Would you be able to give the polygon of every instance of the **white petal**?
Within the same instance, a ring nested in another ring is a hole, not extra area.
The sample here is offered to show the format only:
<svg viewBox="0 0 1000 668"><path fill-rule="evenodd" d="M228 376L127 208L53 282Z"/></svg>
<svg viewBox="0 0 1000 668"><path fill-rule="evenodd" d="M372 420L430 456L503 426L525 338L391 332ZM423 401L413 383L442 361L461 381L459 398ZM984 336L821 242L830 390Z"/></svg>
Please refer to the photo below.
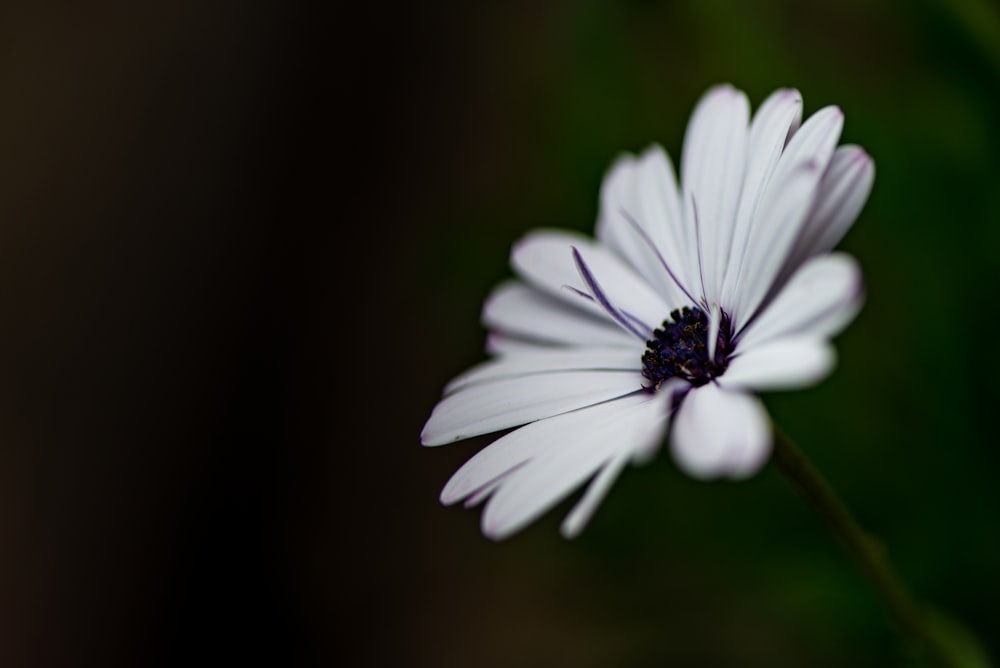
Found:
<svg viewBox="0 0 1000 668"><path fill-rule="evenodd" d="M837 107L827 107L814 114L791 139L776 168L750 224L750 231L745 253L733 285L733 310L734 324L738 330L746 323L767 295L791 253L793 245L813 204L820 181L832 156L843 125L843 114Z"/></svg>
<svg viewBox="0 0 1000 668"><path fill-rule="evenodd" d="M490 332L486 339L485 352L491 356L509 355L522 353L535 354L564 348L551 344L541 344L498 332Z"/></svg>
<svg viewBox="0 0 1000 668"><path fill-rule="evenodd" d="M506 282L495 288L484 304L482 319L486 326L504 333L543 342L571 345L635 345L635 337L622 329L605 316L599 316L583 311L519 282Z"/></svg>
<svg viewBox="0 0 1000 668"><path fill-rule="evenodd" d="M734 286L750 234L751 222L789 137L801 120L802 104L801 96L796 90L784 89L776 92L767 98L754 116L750 129L746 171L734 228L732 248L726 274L722 306L731 312Z"/></svg>
<svg viewBox="0 0 1000 668"><path fill-rule="evenodd" d="M768 416L759 398L750 394L728 391L711 383L692 390L683 401L674 420L671 437L671 450L679 466L691 476L702 479L725 476L741 478L751 475L761 468L769 455L772 443Z"/></svg>
<svg viewBox="0 0 1000 668"><path fill-rule="evenodd" d="M676 403L680 401L689 390L691 386L687 381L679 378L671 378L662 383L657 391L657 395L662 397L662 411L668 415L673 414ZM662 444L659 440L648 442L646 448L635 447L631 453L631 460L632 464L641 466L650 462L659 451Z"/></svg>
<svg viewBox="0 0 1000 668"><path fill-rule="evenodd" d="M640 394L542 422L534 433L520 436L536 443L534 457L515 470L499 487L487 504L482 517L482 529L486 536L499 540L519 530L552 507L604 466L612 465L618 457L628 458L634 448L648 448L648 442L661 439L668 418L662 394ZM604 490L598 488L593 495L581 501L584 505L570 523L572 529L579 529ZM610 481L600 476L594 483L605 487ZM528 427L504 438L513 438ZM557 425L541 425L559 421Z"/></svg>
<svg viewBox="0 0 1000 668"><path fill-rule="evenodd" d="M597 347L560 349L538 352L528 352L505 355L478 365L459 375L446 386L445 392L449 393L470 384L503 378L518 377L546 372L572 370L614 370L627 371L641 368L642 348L637 345L634 349Z"/></svg>
<svg viewBox="0 0 1000 668"><path fill-rule="evenodd" d="M441 502L448 506L469 496L480 497L485 490L496 488L502 479L531 460L554 448L576 448L576 440L593 426L627 413L634 407L646 405L652 395L642 392L598 405L532 423L505 435L477 453L453 474L441 492ZM622 447L622 452L629 452L630 447ZM661 402L660 407L665 408L665 404ZM619 446L626 445L619 441Z"/></svg>
<svg viewBox="0 0 1000 668"><path fill-rule="evenodd" d="M798 337L772 340L760 346L741 353L732 360L724 374L718 378L719 385L726 389L762 391L806 387L814 384L826 376L834 366L835 354L831 345L822 339Z"/></svg>
<svg viewBox="0 0 1000 668"><path fill-rule="evenodd" d="M560 527L562 535L566 538L573 538L579 535L589 522L597 508L606 496L612 485L630 459L628 451L616 455L601 469L587 488L583 496L565 518Z"/></svg>
<svg viewBox="0 0 1000 668"><path fill-rule="evenodd" d="M667 153L659 145L651 145L639 158L637 181L634 186L640 201L640 216L649 223L636 219L659 252L659 257L650 258L656 275L662 277L668 294L674 294L679 300L683 295L674 280L665 275L664 260L684 286L690 290L689 277L685 275L685 261L689 248L679 191L673 166ZM677 303L671 299L670 304Z"/></svg>
<svg viewBox="0 0 1000 668"><path fill-rule="evenodd" d="M563 522L560 529L566 538L574 538L582 531L622 470L629 461L637 465L647 464L660 449L662 442L662 433L660 429L652 437L646 439L645 445L638 443L629 451L620 452L595 476L583 496ZM672 379L663 384L657 392L659 405L655 409L658 415L669 416L671 412L676 390L688 386L687 382L677 379ZM662 427L667 428L665 418Z"/></svg>
<svg viewBox="0 0 1000 668"><path fill-rule="evenodd" d="M422 443L427 446L440 445L521 425L640 391L644 380L638 371L565 371L536 374L528 377L507 378L467 386L443 398L434 409L421 434Z"/></svg>
<svg viewBox="0 0 1000 668"><path fill-rule="evenodd" d="M572 250L575 246L589 248L595 245L593 240L581 234L566 230L539 229L528 233L512 246L510 262L515 271L533 287L558 300L568 302L576 308L605 317L603 309L596 303L582 299L571 288L580 291L586 291L573 260Z"/></svg>
<svg viewBox="0 0 1000 668"><path fill-rule="evenodd" d="M678 188L673 168L668 157L661 147L654 145L647 149L639 159L629 155L619 157L608 171L602 183L600 213L596 230L597 238L628 261L669 304L681 304L690 301L663 265L667 265L678 281L687 286L686 272L688 255Z"/></svg>
<svg viewBox="0 0 1000 668"><path fill-rule="evenodd" d="M530 354L540 354L557 350L576 349L549 342L541 342L499 332L490 332L486 338L485 351L490 356L510 355L523 353Z"/></svg>
<svg viewBox="0 0 1000 668"><path fill-rule="evenodd" d="M482 486L464 500L463 505L466 508L471 508L479 504L491 495L503 482L511 472L509 471L503 474ZM440 500L447 505L451 505L452 501L446 501L443 493Z"/></svg>
<svg viewBox="0 0 1000 668"><path fill-rule="evenodd" d="M517 272L534 285L559 298L577 301L582 299L563 286L568 286L584 292L591 293L578 272L572 249L577 249L604 292L615 307L639 318L652 329L659 325L671 309L646 281L607 248L579 235L555 230L539 230L529 234L516 244L512 253L511 262ZM584 300L582 305L596 312L602 310L599 306Z"/></svg>
<svg viewBox="0 0 1000 668"><path fill-rule="evenodd" d="M861 147L846 145L838 148L819 186L814 206L795 245L795 252L790 269L814 255L832 250L844 236L859 214L870 194L874 178L874 164L871 158Z"/></svg>
<svg viewBox="0 0 1000 668"><path fill-rule="evenodd" d="M713 87L701 99L692 115L685 137L682 155L682 180L686 221L697 221L701 250L700 255L706 298L711 302L719 301L723 277L728 260L745 167L749 124L749 104L744 94L729 85Z"/></svg>
<svg viewBox="0 0 1000 668"><path fill-rule="evenodd" d="M540 355L563 351L579 351L591 349L628 351L628 354L641 354L643 347L632 338L623 338L615 345L605 345L593 346L589 344L570 345L539 341L494 331L489 333L486 339L485 352L491 356L499 356L519 354Z"/></svg>
<svg viewBox="0 0 1000 668"><path fill-rule="evenodd" d="M816 257L808 261L790 278L781 291L747 328L740 337L738 348L751 349L773 339L801 335L828 339L838 333L855 317L863 302L863 290L860 268L851 256L840 252Z"/></svg>

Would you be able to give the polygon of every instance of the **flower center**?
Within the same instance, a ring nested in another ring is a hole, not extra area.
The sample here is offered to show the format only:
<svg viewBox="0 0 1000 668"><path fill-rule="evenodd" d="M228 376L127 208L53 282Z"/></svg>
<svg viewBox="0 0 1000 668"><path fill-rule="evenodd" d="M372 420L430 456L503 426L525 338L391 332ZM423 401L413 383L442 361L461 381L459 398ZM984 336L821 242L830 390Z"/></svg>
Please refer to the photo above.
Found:
<svg viewBox="0 0 1000 668"><path fill-rule="evenodd" d="M643 365L642 374L650 383L645 389L655 392L662 382L670 378L681 378L696 386L704 385L725 371L733 348L731 318L725 312L721 312L721 320L713 358L709 358L707 342L709 331L709 319L705 312L695 307L685 307L671 312L669 318L663 321L662 328L654 330L653 337L646 343L646 350L642 358Z"/></svg>

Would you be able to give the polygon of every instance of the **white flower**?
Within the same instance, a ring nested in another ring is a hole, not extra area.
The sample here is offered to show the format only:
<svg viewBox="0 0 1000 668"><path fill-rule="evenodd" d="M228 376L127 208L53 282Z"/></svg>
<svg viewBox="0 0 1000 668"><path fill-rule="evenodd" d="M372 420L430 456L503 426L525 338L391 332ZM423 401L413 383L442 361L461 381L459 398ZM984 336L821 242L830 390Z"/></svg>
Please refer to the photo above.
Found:
<svg viewBox="0 0 1000 668"><path fill-rule="evenodd" d="M829 374L835 360L829 340L854 318L862 302L861 272L852 257L830 252L852 224L868 197L874 177L873 162L860 146L837 146L844 118L839 108L826 106L800 125L802 104L798 91L781 90L768 97L751 121L747 96L727 84L709 90L696 107L684 139L679 188L669 158L659 146L617 159L604 180L595 241L568 231L534 231L514 246L511 263L520 278L498 286L484 304L483 320L491 331L487 349L496 357L453 379L422 431L422 444L432 446L519 426L478 453L454 474L441 492L441 502L474 504L489 498L482 516L482 532L498 540L525 526L590 479L589 488L562 523L562 534L573 537L582 529L625 464L647 461L658 449L671 420L670 446L677 464L691 476L744 478L758 471L770 455L772 435L768 416L756 392L809 386Z"/></svg>

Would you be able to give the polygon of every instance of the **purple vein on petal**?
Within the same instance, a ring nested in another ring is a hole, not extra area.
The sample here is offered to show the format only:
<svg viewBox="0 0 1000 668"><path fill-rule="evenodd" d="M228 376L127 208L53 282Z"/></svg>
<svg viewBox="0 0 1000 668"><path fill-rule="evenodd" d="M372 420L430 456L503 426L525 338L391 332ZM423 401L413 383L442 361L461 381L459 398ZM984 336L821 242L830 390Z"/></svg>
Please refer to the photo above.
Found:
<svg viewBox="0 0 1000 668"><path fill-rule="evenodd" d="M671 269L651 239L634 218L623 208L619 208L619 211L627 221L639 235L656 256L663 267L669 276L681 291L691 300L692 304L697 304L697 301L680 281Z"/></svg>
<svg viewBox="0 0 1000 668"><path fill-rule="evenodd" d="M641 329L652 333L653 329L637 316L621 309L622 315ZM596 302L595 298L591 295L573 286L567 285L561 286L568 290L576 296L583 298L592 303Z"/></svg>
<svg viewBox="0 0 1000 668"><path fill-rule="evenodd" d="M583 298L593 303L595 301L593 296L573 286L567 285L560 286L570 291L576 296Z"/></svg>
<svg viewBox="0 0 1000 668"><path fill-rule="evenodd" d="M633 324L617 309L612 305L592 274L575 245L572 250L576 264L581 276L592 292L593 296L614 320L627 330L637 336L640 340L645 341L647 337L637 330Z"/></svg>
<svg viewBox="0 0 1000 668"><path fill-rule="evenodd" d="M621 312L629 321L638 326L642 330L651 333L653 332L653 328L652 328L642 320L638 317L622 309Z"/></svg>
<svg viewBox="0 0 1000 668"><path fill-rule="evenodd" d="M624 209L618 206L618 211L632 227L649 248L656 256L664 270L677 287L690 299L692 304L697 304L698 300L693 297L687 290L674 273L653 241L642 227L639 226L639 222L634 218Z"/></svg>

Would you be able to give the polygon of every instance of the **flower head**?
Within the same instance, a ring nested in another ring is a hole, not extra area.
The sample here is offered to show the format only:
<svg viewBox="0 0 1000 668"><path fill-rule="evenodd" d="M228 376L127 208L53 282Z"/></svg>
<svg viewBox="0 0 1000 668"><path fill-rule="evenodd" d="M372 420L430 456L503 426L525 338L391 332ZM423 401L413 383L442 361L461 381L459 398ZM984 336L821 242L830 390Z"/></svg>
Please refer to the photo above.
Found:
<svg viewBox="0 0 1000 668"><path fill-rule="evenodd" d="M482 518L483 533L498 540L520 529L589 480L589 487L561 525L565 536L578 534L626 463L641 463L655 454L669 429L672 454L681 469L698 478L743 478L757 472L769 457L772 437L768 414L755 392L809 386L827 375L835 362L830 339L855 317L863 298L860 270L852 257L831 252L858 215L871 191L874 163L861 147L838 144L843 123L842 111L826 106L801 123L802 103L797 90L780 90L766 99L752 119L746 95L725 84L709 90L698 103L685 134L679 185L667 154L658 146L617 159L603 181L595 240L568 231L535 230L514 246L511 261L518 278L497 287L484 304L483 321L491 331L487 350L495 357L452 380L422 431L422 444L432 446L517 427L479 452L454 474L441 493L442 503L487 501Z"/></svg>

